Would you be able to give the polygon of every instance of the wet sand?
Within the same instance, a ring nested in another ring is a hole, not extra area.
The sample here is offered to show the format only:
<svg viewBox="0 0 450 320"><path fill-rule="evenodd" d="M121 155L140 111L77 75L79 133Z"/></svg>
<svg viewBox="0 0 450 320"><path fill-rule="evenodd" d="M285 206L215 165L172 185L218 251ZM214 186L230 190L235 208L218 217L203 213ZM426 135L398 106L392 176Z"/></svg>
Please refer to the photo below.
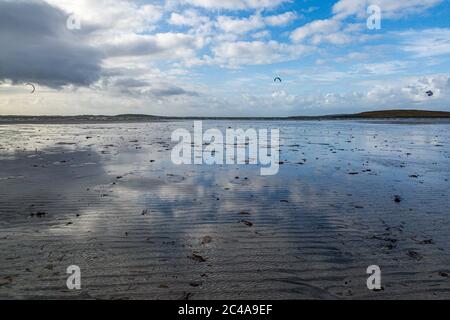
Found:
<svg viewBox="0 0 450 320"><path fill-rule="evenodd" d="M228 128L281 128L281 167L277 176L260 176L258 166L174 166L170 159L172 131L180 127L192 129L192 121L146 123L45 125L22 124L0 125L0 299L254 299L450 299L450 192L450 123L437 123L373 121L207 121L203 127ZM382 292L369 291L366 286L366 268L371 265L380 265L382 272ZM82 291L69 291L66 286L66 268L71 265L79 265L82 273Z"/></svg>

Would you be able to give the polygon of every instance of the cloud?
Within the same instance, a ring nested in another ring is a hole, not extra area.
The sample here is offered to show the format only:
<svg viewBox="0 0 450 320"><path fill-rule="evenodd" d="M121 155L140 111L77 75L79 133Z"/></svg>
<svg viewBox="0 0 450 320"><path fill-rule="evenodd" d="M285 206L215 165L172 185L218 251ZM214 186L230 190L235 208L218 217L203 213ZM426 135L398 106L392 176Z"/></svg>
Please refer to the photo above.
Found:
<svg viewBox="0 0 450 320"><path fill-rule="evenodd" d="M175 33L170 32L166 33L160 33L153 35L149 35L127 34L108 39L105 39L105 43L102 43L101 47L107 57L133 56L146 56L155 59L170 59L168 60L181 59L191 57L195 55L195 50L201 48L203 45L201 39L198 39L191 35L180 33Z"/></svg>
<svg viewBox="0 0 450 320"><path fill-rule="evenodd" d="M442 110L442 105L450 102L450 74L438 74L419 77L408 77L387 81L374 81L366 83L367 87L363 90L342 93L330 92L323 93L317 92L306 92L300 95L289 93L284 90L279 90L263 95L243 94L241 98L244 104L263 110L263 114L288 116L299 115L316 115L359 112L369 110L389 109L394 108L402 109L421 108L433 110ZM425 92L431 90L436 94L430 98Z"/></svg>
<svg viewBox="0 0 450 320"><path fill-rule="evenodd" d="M291 34L291 40L297 43L308 40L317 45L321 43L329 43L337 45L342 45L357 41L366 40L367 36L362 36L361 33L365 27L365 21L368 17L367 9L371 5L376 5L380 7L382 19L395 19L402 18L408 15L420 13L441 3L443 0L416 0L402 1L380 0L341 0L334 4L332 9L333 15L330 19L316 20L294 30ZM360 23L344 23L345 20L350 18L357 19Z"/></svg>
<svg viewBox="0 0 450 320"><path fill-rule="evenodd" d="M85 86L97 80L100 76L102 55L100 51L84 43L82 36L69 31L66 27L67 14L60 10L42 1L0 1L0 59L2 63L0 67L0 81L11 80L15 82L31 82L51 87L58 87L69 84Z"/></svg>
<svg viewBox="0 0 450 320"><path fill-rule="evenodd" d="M359 18L367 17L367 8L371 5L376 5L380 7L383 17L392 19L397 18L401 18L407 15L419 13L439 4L444 0L413 0L403 1L381 0L371 0L367 1L363 0L339 0L333 7L333 13L336 19L345 19L351 16L355 16Z"/></svg>
<svg viewBox="0 0 450 320"><path fill-rule="evenodd" d="M401 61L388 61L384 62L378 63L358 64L353 66L351 72L352 74L367 75L387 75L396 74L405 71L407 67L411 66L411 62Z"/></svg>
<svg viewBox="0 0 450 320"><path fill-rule="evenodd" d="M219 16L217 19L217 24L219 28L224 31L229 33L240 34L244 34L250 31L260 29L265 27L264 21L260 14L250 16L249 18L241 18L243 19L228 17L230 16Z"/></svg>
<svg viewBox="0 0 450 320"><path fill-rule="evenodd" d="M172 12L170 18L168 22L173 25L181 26L185 26L196 27L210 22L210 18L206 16L202 16L195 10L190 9L192 10L187 10L182 14L174 12Z"/></svg>
<svg viewBox="0 0 450 320"><path fill-rule="evenodd" d="M290 45L271 40L267 42L259 41L243 41L222 43L212 48L214 55L213 61L222 65L227 65L233 67L244 65L273 64L277 62L293 60L312 51L311 47L299 45Z"/></svg>
<svg viewBox="0 0 450 320"><path fill-rule="evenodd" d="M106 58L125 56L141 56L152 57L156 59L165 58L170 55L172 59L182 59L188 56L192 57L194 51L202 46L198 39L190 35L177 32L162 32L154 33L158 22L162 19L164 12L163 5L147 4L140 4L134 1L116 0L100 0L96 1L86 0L45 0L54 6L64 10L67 14L72 13L81 21L81 31L86 33L85 42L101 51ZM178 25L189 24L194 25L198 22L204 21L205 17L198 16L194 10L187 10L185 16L173 14L170 21Z"/></svg>
<svg viewBox="0 0 450 320"><path fill-rule="evenodd" d="M153 81L140 80L133 78L121 78L110 81L108 84L108 89L111 93L116 94L131 96L138 98L149 97L154 97L159 99L166 98L170 98L176 96L191 96L193 97L201 95L198 92L185 89L176 85L167 83L157 79Z"/></svg>
<svg viewBox="0 0 450 320"><path fill-rule="evenodd" d="M181 4L186 4L207 9L216 9L239 10L262 9L274 8L279 6L284 3L291 2L291 0L179 0L178 2Z"/></svg>
<svg viewBox="0 0 450 320"><path fill-rule="evenodd" d="M450 55L450 29L437 28L435 29L427 29L419 31L408 31L395 33L395 35L401 39L401 49L406 52L418 58L446 55Z"/></svg>
<svg viewBox="0 0 450 320"><path fill-rule="evenodd" d="M150 88L148 92L155 96L160 98L162 97L179 96L183 95L192 96L199 96L199 93L192 91L188 91L180 87L179 87L172 85L162 85L162 86Z"/></svg>
<svg viewBox="0 0 450 320"><path fill-rule="evenodd" d="M270 38L271 34L268 30L264 30L251 34L252 38L261 40L265 38Z"/></svg>
<svg viewBox="0 0 450 320"><path fill-rule="evenodd" d="M264 18L265 21L267 25L272 26L284 26L289 24L294 21L298 18L298 15L294 12L290 11L282 14L269 16Z"/></svg>
<svg viewBox="0 0 450 320"><path fill-rule="evenodd" d="M219 16L216 23L218 28L224 31L229 33L240 34L245 34L251 31L262 29L268 26L275 27L279 27L287 25L297 19L299 17L292 11L277 15L263 16L259 12L246 18L238 18L227 16Z"/></svg>
<svg viewBox="0 0 450 320"><path fill-rule="evenodd" d="M331 19L326 19L324 20L316 20L301 27L296 29L291 33L291 37L292 41L297 42L301 42L309 38L315 38L315 43L320 43L319 39L327 38L328 40L333 41L334 39L339 40L340 36L339 32L341 27L341 22L337 20Z"/></svg>
<svg viewBox="0 0 450 320"><path fill-rule="evenodd" d="M134 1L118 0L61 0L45 0L51 5L71 14L74 14L81 19L83 27L94 26L96 30L102 33L107 31L110 33L136 32L151 31L155 29L157 22L163 17L163 7L159 5L147 4L138 4Z"/></svg>
<svg viewBox="0 0 450 320"><path fill-rule="evenodd" d="M406 103L418 103L425 106L433 104L445 102L448 103L450 99L450 88L447 83L450 79L450 74L438 74L419 77L410 77L401 79L397 79L393 82L374 82L370 84L371 88L365 96L366 102L377 103L384 105L392 104L397 106L406 105ZM425 92L429 90L433 91L434 95L433 97L429 97Z"/></svg>
<svg viewBox="0 0 450 320"><path fill-rule="evenodd" d="M193 89L184 88L182 84L168 83L171 76L151 67L152 61L195 61L196 51L203 46L202 39L188 34L170 32L151 34L140 34L138 30L149 30L152 23L160 19L160 15L154 12L155 6L138 6L128 1L101 1L104 11L100 10L99 2L85 1L60 1L57 6L38 0L5 1L1 0L0 7L0 60L9 62L0 65L0 82L8 84L30 82L40 85L58 89L61 95L68 95L63 86L78 91L77 87L87 87L89 91L117 96L127 95L137 99L144 98L167 99L171 97L189 96L195 97L200 95ZM69 13L60 8L82 15L81 30L69 30L66 25ZM140 14L134 15L137 9L143 9L143 14L153 13L142 19ZM97 20L91 18L92 13L98 16ZM137 21L128 24L134 16Z"/></svg>

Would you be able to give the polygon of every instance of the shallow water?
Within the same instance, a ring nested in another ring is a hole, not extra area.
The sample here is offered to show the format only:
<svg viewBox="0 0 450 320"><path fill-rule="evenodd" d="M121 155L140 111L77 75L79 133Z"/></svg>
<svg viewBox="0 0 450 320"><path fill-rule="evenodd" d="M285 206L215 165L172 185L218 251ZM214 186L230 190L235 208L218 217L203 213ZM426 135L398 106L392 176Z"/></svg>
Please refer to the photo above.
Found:
<svg viewBox="0 0 450 320"><path fill-rule="evenodd" d="M0 125L0 298L161 299L349 299L450 298L450 210L449 180L450 176L450 123L425 123L334 121L253 121L207 121L203 126L218 128L225 132L226 128L279 128L281 132L281 167L276 176L261 176L259 167L254 165L210 166L174 166L170 160L172 131L181 127L192 130L192 121L136 124L22 125ZM69 291L66 286L66 268L71 265L79 265L82 273L82 291ZM381 266L383 292L368 291L366 268L371 265ZM398 195L402 202L394 201Z"/></svg>

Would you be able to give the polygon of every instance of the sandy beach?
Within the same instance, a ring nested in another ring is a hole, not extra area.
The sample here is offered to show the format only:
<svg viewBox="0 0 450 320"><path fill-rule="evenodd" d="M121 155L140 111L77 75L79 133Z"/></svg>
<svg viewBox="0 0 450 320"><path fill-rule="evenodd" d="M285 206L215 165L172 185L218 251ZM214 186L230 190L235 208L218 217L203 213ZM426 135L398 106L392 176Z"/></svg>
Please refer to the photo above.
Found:
<svg viewBox="0 0 450 320"><path fill-rule="evenodd" d="M7 124L0 127L0 299L362 299L450 299L450 192L450 123L446 121L348 121L205 121L205 127L221 128L280 128L280 170L276 176L261 176L255 165L191 166L175 166L171 161L171 132L178 128L191 129L193 121L105 124ZM82 274L82 291L69 291L66 286L66 268L71 265L80 266ZM368 291L366 268L375 264L381 267L383 291Z"/></svg>

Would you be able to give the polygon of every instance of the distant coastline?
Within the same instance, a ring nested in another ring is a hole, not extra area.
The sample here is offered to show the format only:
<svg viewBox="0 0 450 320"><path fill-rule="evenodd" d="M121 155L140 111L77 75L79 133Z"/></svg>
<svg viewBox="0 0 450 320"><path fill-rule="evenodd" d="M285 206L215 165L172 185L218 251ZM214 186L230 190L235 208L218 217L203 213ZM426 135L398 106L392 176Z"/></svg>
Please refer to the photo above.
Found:
<svg viewBox="0 0 450 320"><path fill-rule="evenodd" d="M398 119L450 119L450 112L442 111L412 110L381 110L351 114L324 115L322 116L302 116L280 117L171 117L137 114L125 114L113 116L99 115L60 116L28 116L10 115L0 116L0 124L37 124L94 123L146 122L193 120L259 120L263 121L288 120L361 120L367 119L369 120Z"/></svg>

